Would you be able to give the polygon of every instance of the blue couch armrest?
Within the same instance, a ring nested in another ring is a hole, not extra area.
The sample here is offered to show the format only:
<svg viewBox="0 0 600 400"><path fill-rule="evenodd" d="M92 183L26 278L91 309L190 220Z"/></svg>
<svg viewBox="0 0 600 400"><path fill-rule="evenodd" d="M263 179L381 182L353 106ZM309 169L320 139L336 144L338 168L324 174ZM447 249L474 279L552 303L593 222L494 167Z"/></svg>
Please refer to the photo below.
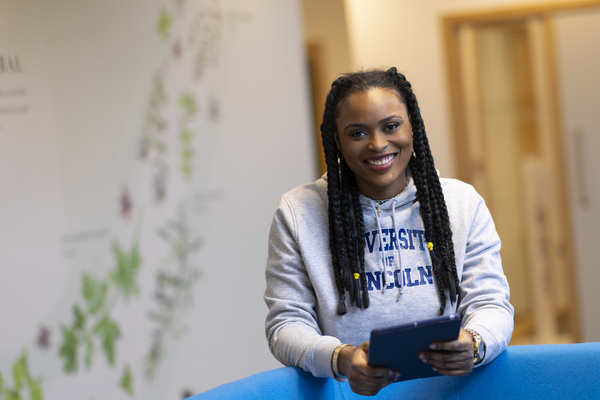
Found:
<svg viewBox="0 0 600 400"><path fill-rule="evenodd" d="M302 400L309 399L322 400L336 399L335 394L338 382L328 378L316 378L309 373L295 367L284 367L273 370L266 371L229 383L225 384L187 399L190 400L204 400L208 399L231 400L244 400L248 399L273 400L287 399L292 400Z"/></svg>
<svg viewBox="0 0 600 400"><path fill-rule="evenodd" d="M487 399L600 399L600 342L575 344L511 346L493 362L486 366L478 369L472 374L457 379L457 389L461 400L481 399L483 393Z"/></svg>
<svg viewBox="0 0 600 400"><path fill-rule="evenodd" d="M600 399L600 343L511 346L490 364L475 369L467 376L455 378L445 376L407 381L393 384L383 389L374 399L381 400L395 400L400 398L409 400L442 399L470 400L489 399L493 400L516 399ZM285 367L263 372L226 384L189 398L189 400L202 400L213 399L224 400L243 399L278 400L282 399L301 400L327 400L332 399L357 400L366 398L352 392L347 383L341 383L329 378L317 378L297 368L291 367Z"/></svg>

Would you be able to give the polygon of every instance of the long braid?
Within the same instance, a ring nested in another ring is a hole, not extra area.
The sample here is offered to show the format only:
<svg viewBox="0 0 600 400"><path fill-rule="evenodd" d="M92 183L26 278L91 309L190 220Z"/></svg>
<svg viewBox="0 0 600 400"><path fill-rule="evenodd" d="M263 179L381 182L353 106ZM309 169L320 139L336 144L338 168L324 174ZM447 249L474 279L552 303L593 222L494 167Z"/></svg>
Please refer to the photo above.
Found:
<svg viewBox="0 0 600 400"><path fill-rule="evenodd" d="M362 215L362 209L360 201L358 188L355 177L350 180L350 185L353 203L353 213L356 226L356 230L360 235L357 239L359 263L358 266L358 270L360 281L360 286L362 289L362 303L364 308L369 307L370 303L367 289L367 283L365 271L364 248L365 244L363 235L364 229L364 221Z"/></svg>
<svg viewBox="0 0 600 400"><path fill-rule="evenodd" d="M425 229L425 238L434 246L430 250L432 265L441 305L438 313L443 314L446 306L446 290L452 303L456 301L459 288L451 230L448 213L441 186L429 145L419 107L410 83L394 67L386 71L377 70L344 75L333 83L325 104L321 133L327 167L328 199L329 243L335 282L339 297L338 314L343 315L348 311L345 302L347 290L349 292L351 303L360 308L369 307L364 255L364 224L358 189L354 174L343 159L335 139L337 130L336 122L341 102L351 94L365 91L375 87L390 89L398 92L406 105L413 132L413 155L409 162L417 192L417 199L420 205L420 213ZM360 279L354 279L357 273Z"/></svg>
<svg viewBox="0 0 600 400"><path fill-rule="evenodd" d="M340 155L337 149L334 136L325 133L335 131L335 105L337 88L334 81L326 102L324 113L323 121L321 125L322 139L326 161L328 184L327 188L328 198L329 242L331 251L332 263L335 281L339 296L338 307L338 314L342 315L346 313L345 294L346 288L342 280L342 265L339 257L344 255L340 253L340 244L342 236L342 230L340 192L340 181L338 159Z"/></svg>
<svg viewBox="0 0 600 400"><path fill-rule="evenodd" d="M338 314L343 315L348 311L345 302L346 292L349 292L351 303L360 308L368 307L369 303L366 282L364 262L364 225L355 176L344 161L335 141L337 106L340 100L346 97L349 86L343 77L334 82L326 101L321 131L327 167L328 193L328 206L330 247L335 280L339 298L338 305ZM355 279L355 274L359 274L359 279Z"/></svg>
<svg viewBox="0 0 600 400"><path fill-rule="evenodd" d="M448 213L442 189L431 152L417 100L410 84L402 74L397 73L396 69L392 68L387 72L396 79L399 88L404 97L413 131L413 147L415 154L410 163L413 174L419 177L414 181L417 188L417 196L420 206L420 211L425 227L426 240L434 245L430 252L441 304L439 313L443 314L446 304L446 296L445 291L447 290L452 304L456 301L459 288L459 283L455 260L452 236Z"/></svg>
<svg viewBox="0 0 600 400"><path fill-rule="evenodd" d="M360 287L352 282L354 273L358 273L358 247L356 238L357 234L357 228L354 222L353 208L350 182L355 179L353 174L344 160L341 160L341 197L342 209L352 211L342 213L344 233L344 240L342 245L346 248L347 259L345 261L348 268L343 269L342 277L344 284L349 290L351 303L353 303L360 307L361 300L359 295Z"/></svg>

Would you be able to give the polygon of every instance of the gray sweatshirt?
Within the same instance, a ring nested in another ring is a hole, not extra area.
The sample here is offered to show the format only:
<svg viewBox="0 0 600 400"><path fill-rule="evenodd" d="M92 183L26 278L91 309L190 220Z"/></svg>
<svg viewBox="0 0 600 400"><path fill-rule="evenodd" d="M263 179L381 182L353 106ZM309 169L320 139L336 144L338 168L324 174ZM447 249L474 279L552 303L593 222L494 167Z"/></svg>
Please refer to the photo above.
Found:
<svg viewBox="0 0 600 400"><path fill-rule="evenodd" d="M348 313L342 316L337 315L338 295L332 270L328 236L327 181L322 178L315 182L295 188L281 197L271 225L266 275L265 301L269 309L266 321L266 334L271 352L283 365L300 367L318 377L332 377L331 360L334 349L341 343L357 345L369 340L371 329L389 326L438 316L440 304L424 233L424 228L416 198L416 188L411 180L407 188L393 199L380 206L368 197L360 196L365 227L365 264L370 306L362 310L348 303ZM461 313L463 328L471 328L481 335L486 344L485 365L497 357L507 346L513 331L513 308L509 302L509 287L501 266L500 241L490 214L483 200L470 185L454 179L441 179L451 224L456 262L460 285L459 300L453 304L448 300L444 314ZM386 276L384 286L382 276Z"/></svg>

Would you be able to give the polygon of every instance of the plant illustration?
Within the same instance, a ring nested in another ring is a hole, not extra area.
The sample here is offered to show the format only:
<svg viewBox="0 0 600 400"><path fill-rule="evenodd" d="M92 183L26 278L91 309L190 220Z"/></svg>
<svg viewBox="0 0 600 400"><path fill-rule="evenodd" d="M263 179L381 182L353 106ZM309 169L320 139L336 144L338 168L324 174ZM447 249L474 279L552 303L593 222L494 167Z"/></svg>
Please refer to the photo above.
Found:
<svg viewBox="0 0 600 400"><path fill-rule="evenodd" d="M184 179L191 180L193 173L193 161L195 154L193 147L193 139L198 135L190 128L192 120L200 113L198 98L189 90L183 90L177 98L174 94L173 99L168 96L165 88L168 84L169 73L173 63L182 61L190 63L190 78L197 81L202 79L209 68L214 68L217 64L223 26L223 15L218 0L210 0L190 11L185 7L191 3L187 0L174 0L168 5L164 5L159 13L156 25L156 32L160 39L169 44L170 50L166 59L154 75L152 88L148 97L138 151L140 158L149 160L155 171L153 178L153 192L158 201L164 200L168 193L170 168L168 160L169 151L173 151L168 144L176 140L178 135L181 148L179 155L181 166L181 173ZM181 112L178 123L171 125L167 123L166 111L171 104L178 106ZM189 21L185 19L188 11L194 15Z"/></svg>
<svg viewBox="0 0 600 400"><path fill-rule="evenodd" d="M120 381L119 384L120 388L125 391L128 395L132 397L134 393L133 390L133 380L134 378L130 368L129 365L126 365Z"/></svg>
<svg viewBox="0 0 600 400"><path fill-rule="evenodd" d="M22 355L13 363L12 370L13 386L10 388L0 372L0 400L24 400L28 398L31 400L43 400L43 394L41 384L41 379L36 379L32 378L29 370L27 358L27 352L23 351Z"/></svg>
<svg viewBox="0 0 600 400"><path fill-rule="evenodd" d="M131 296L139 293L136 277L141 263L141 258L136 243L128 252L122 249L118 243L113 243L113 254L116 264L105 279L99 279L87 273L83 274L81 286L82 301L73 305L73 319L70 325L61 324L62 343L59 349L59 355L63 362L63 370L68 374L77 372L80 365L81 352L86 369L91 369L97 348L101 351L109 365L114 366L116 361L116 343L121 336L121 329L117 321L111 317L111 313L120 299L127 301ZM120 386L126 388L127 392L131 391L131 384L132 378L130 369L126 368Z"/></svg>
<svg viewBox="0 0 600 400"><path fill-rule="evenodd" d="M173 22L173 18L167 7L163 6L160 12L159 17L157 24L157 31L160 37L164 40L168 40L170 36L170 33Z"/></svg>
<svg viewBox="0 0 600 400"><path fill-rule="evenodd" d="M158 73L154 76L153 86L150 94L146 108L142 133L139 144L138 154L142 159L151 158L154 169L155 167L154 180L154 188L155 198L160 201L166 196L166 188L169 168L166 160L167 152L167 146L165 134L168 127L168 123L164 114L164 109L168 103L168 100L164 85L162 74Z"/></svg>
<svg viewBox="0 0 600 400"><path fill-rule="evenodd" d="M165 266L157 271L154 298L156 307L148 314L157 327L153 331L151 346L146 358L145 376L150 379L156 376L158 366L164 355L164 342L168 334L176 336L183 333L185 329L179 318L180 313L191 303L193 286L200 275L198 270L191 265L190 258L192 254L199 250L202 244L201 240L191 232L185 213L181 210L178 221L169 221L164 227L159 230L158 235L170 245L170 253L165 261Z"/></svg>
<svg viewBox="0 0 600 400"><path fill-rule="evenodd" d="M165 200L169 192L170 176L176 170L188 183L194 175L194 160L197 155L195 140L199 134L194 125L202 111L215 122L218 113L218 105L215 98L207 99L194 90L210 69L217 66L224 17L219 0L207 0L200 3L187 0L167 0L158 13L155 26L157 37L168 46L166 57L154 71L143 107L137 149L137 157L147 163L151 173L153 198L159 202ZM118 306L141 294L138 274L143 263L137 239L128 249L115 241L110 248L113 264L111 269L103 273L83 272L80 278L80 291L71 307L68 319L56 327L41 326L36 334L35 351L53 351L59 358L65 374L72 375L84 369L88 371L104 359L110 367L119 372L118 387L130 397L134 397L135 369L138 365L128 363L118 357L120 341L127 335L116 311ZM158 237L167 244L168 254L155 274L151 309L148 314L151 324L152 334L147 353L143 357L143 374L148 379L155 378L166 351L167 339L181 337L186 331L182 313L191 306L193 289L201 275L191 258L202 246L202 240L193 232L183 207L175 218L159 225ZM28 364L27 350L12 365L11 377L0 373L0 400L43 400L42 379L32 377ZM134 205L131 188L124 186L120 191L118 212L121 220L129 221L133 217ZM179 89L179 80L194 82ZM187 71L188 76L177 76L173 71ZM169 163L180 165L177 169Z"/></svg>
<svg viewBox="0 0 600 400"><path fill-rule="evenodd" d="M188 43L193 55L194 79L201 79L208 68L216 66L219 57L219 53L221 34L223 27L223 15L218 3L218 1L213 0L204 7L197 10L194 16L194 21L189 31L188 37Z"/></svg>
<svg viewBox="0 0 600 400"><path fill-rule="evenodd" d="M183 114L179 125L180 132L182 172L184 177L189 180L192 176L193 172L193 168L192 164L193 160L194 152L192 140L196 133L188 127L190 122L198 112L198 106L195 97L190 93L185 93L180 96L179 105Z"/></svg>

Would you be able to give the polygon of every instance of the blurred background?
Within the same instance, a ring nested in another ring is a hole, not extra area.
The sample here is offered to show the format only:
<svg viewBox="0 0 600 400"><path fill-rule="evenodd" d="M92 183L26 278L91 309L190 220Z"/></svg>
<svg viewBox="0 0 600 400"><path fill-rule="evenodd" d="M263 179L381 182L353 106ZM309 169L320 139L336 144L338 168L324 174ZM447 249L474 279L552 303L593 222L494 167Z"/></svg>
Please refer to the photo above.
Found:
<svg viewBox="0 0 600 400"><path fill-rule="evenodd" d="M595 287L600 277L594 239L600 219L600 181L593 172L598 170L600 82L600 1L415 0L144 0L95 2L76 0L0 0L0 343L0 398L63 399L150 399L181 398L251 374L280 366L269 353L264 333L264 269L270 220L280 195L297 185L317 179L324 172L317 130L328 85L342 72L395 65L414 85L439 173L472 183L487 201L503 242L502 255L515 309L515 330L511 345L600 341L599 294Z"/></svg>

